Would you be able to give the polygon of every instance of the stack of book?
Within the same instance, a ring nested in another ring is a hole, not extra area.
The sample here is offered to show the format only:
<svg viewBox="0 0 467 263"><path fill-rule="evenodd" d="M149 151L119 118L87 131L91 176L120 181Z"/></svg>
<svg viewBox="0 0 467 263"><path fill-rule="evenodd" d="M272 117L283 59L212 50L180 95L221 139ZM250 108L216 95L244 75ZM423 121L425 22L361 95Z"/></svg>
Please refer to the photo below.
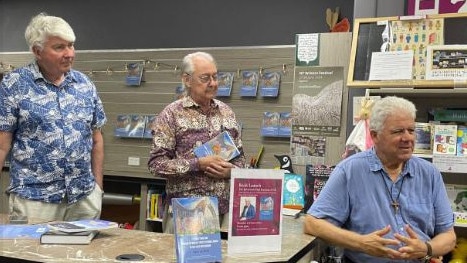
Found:
<svg viewBox="0 0 467 263"><path fill-rule="evenodd" d="M90 244L93 239L99 234L99 230L111 228L117 228L118 224L114 222L103 220L99 220L82 220L66 222L61 221L59 222L52 222L48 223L48 231L42 234L40 238L40 244Z"/></svg>

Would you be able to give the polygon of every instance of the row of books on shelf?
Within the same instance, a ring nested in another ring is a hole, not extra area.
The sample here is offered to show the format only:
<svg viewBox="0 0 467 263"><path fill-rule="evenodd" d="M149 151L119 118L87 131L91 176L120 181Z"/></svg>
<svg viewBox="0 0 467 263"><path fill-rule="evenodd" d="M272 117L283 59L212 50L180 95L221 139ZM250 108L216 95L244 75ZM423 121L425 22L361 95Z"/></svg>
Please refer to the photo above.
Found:
<svg viewBox="0 0 467 263"><path fill-rule="evenodd" d="M257 71L242 71L241 75L240 94L241 97L256 97L259 86L260 96L263 97L277 97L279 92L281 73L279 72L265 72L261 73ZM126 84L129 86L140 86L142 81L144 82L144 62L136 62L127 64L128 72L126 78ZM231 94L235 73L231 72L218 72L217 80L218 82L218 90L217 97L229 97Z"/></svg>
<svg viewBox="0 0 467 263"><path fill-rule="evenodd" d="M156 118L156 115L150 115L128 114L123 114L117 116L114 132L114 137L131 138L152 138L152 134L151 131L152 125Z"/></svg>
<svg viewBox="0 0 467 263"><path fill-rule="evenodd" d="M280 72L267 72L260 74L256 71L243 71L241 75L241 80L240 89L239 93L241 97L257 97L258 88L259 86L260 97L277 97L279 93L280 82L281 76ZM234 78L234 73L230 72L218 72L218 90L217 97L230 97Z"/></svg>
<svg viewBox="0 0 467 263"><path fill-rule="evenodd" d="M419 154L450 155L453 156L467 156L467 125L466 125L435 123L425 123L417 122L415 126L415 134L416 136L414 148L414 153Z"/></svg>
<svg viewBox="0 0 467 263"><path fill-rule="evenodd" d="M292 116L290 112L264 112L262 121L261 130L261 136L270 137L291 137Z"/></svg>

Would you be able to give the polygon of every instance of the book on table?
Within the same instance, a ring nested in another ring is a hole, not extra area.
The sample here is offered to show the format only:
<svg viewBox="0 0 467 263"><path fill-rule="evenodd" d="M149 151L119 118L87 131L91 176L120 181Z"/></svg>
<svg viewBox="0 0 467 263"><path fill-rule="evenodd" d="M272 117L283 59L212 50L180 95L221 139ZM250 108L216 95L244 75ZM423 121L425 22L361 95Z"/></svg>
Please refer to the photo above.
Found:
<svg viewBox="0 0 467 263"><path fill-rule="evenodd" d="M48 230L47 226L40 224L33 225L17 224L5 224L0 226L0 240L9 239L39 239L42 234Z"/></svg>
<svg viewBox="0 0 467 263"><path fill-rule="evenodd" d="M98 235L99 231L97 230L86 231L76 232L69 233L55 230L49 230L41 235L40 240L40 244L90 244L93 239Z"/></svg>
<svg viewBox="0 0 467 263"><path fill-rule="evenodd" d="M50 222L46 225L52 230L59 231L67 233L72 233L88 231L96 230L100 230L112 228L118 228L118 223L110 221L98 219L82 219L84 220L70 221L60 221Z"/></svg>
<svg viewBox="0 0 467 263"><path fill-rule="evenodd" d="M218 205L218 198L206 196L203 197L172 198L172 203L174 226L176 253L178 263L183 263L187 262L192 263L217 262L221 262L222 260L220 229Z"/></svg>
<svg viewBox="0 0 467 263"><path fill-rule="evenodd" d="M296 216L300 212L301 212L305 204L304 199L305 198L303 176L299 174L285 173L284 175L283 198L283 215Z"/></svg>

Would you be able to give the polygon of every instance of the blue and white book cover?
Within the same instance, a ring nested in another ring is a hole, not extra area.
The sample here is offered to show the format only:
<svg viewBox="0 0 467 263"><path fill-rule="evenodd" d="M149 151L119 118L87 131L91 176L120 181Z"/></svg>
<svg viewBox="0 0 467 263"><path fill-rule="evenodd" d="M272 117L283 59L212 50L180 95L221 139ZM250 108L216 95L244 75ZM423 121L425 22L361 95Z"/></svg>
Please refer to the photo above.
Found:
<svg viewBox="0 0 467 263"><path fill-rule="evenodd" d="M279 72L266 72L261 75L259 87L260 91L260 96L263 97L277 97L279 92L280 83L281 75Z"/></svg>
<svg viewBox="0 0 467 263"><path fill-rule="evenodd" d="M68 233L82 232L84 231L99 230L113 228L118 228L118 223L111 221L104 220L100 219L81 219L83 220L69 221L56 221L47 223L47 226L54 230L56 230Z"/></svg>
<svg viewBox="0 0 467 263"><path fill-rule="evenodd" d="M260 197L260 199L259 220L264 221L272 221L274 218L274 205L275 201L274 196L270 196L266 195Z"/></svg>
<svg viewBox="0 0 467 263"><path fill-rule="evenodd" d="M129 86L140 86L143 78L144 66L144 64L140 62L135 62L137 63L129 63L127 67L128 67L128 73L126 77L126 84Z"/></svg>
<svg viewBox="0 0 467 263"><path fill-rule="evenodd" d="M261 128L261 135L264 136L269 136L274 137L279 135L279 128L280 114L277 112L264 112L263 115L262 123Z"/></svg>
<svg viewBox="0 0 467 263"><path fill-rule="evenodd" d="M278 136L283 137L289 137L291 136L292 116L290 112L280 112L279 115L280 115L278 132Z"/></svg>
<svg viewBox="0 0 467 263"><path fill-rule="evenodd" d="M39 239L41 235L47 231L48 227L45 225L22 225L6 224L4 225L0 225L0 239Z"/></svg>
<svg viewBox="0 0 467 263"><path fill-rule="evenodd" d="M131 115L121 114L123 115L118 115L116 118L116 122L114 132L114 136L119 137L127 137L131 127Z"/></svg>
<svg viewBox="0 0 467 263"><path fill-rule="evenodd" d="M157 115L147 115L146 117L146 121L144 131L143 138L147 138L151 139L152 137L152 128L156 119Z"/></svg>
<svg viewBox="0 0 467 263"><path fill-rule="evenodd" d="M218 207L218 199L215 197L191 197L187 198L172 198L172 203L175 240L177 263L193 263L222 262L222 250L220 232L219 214Z"/></svg>
<svg viewBox="0 0 467 263"><path fill-rule="evenodd" d="M217 97L228 97L231 95L232 85L233 85L234 73L230 72L218 72L218 88Z"/></svg>
<svg viewBox="0 0 467 263"><path fill-rule="evenodd" d="M228 131L224 131L204 144L198 146L194 149L194 153L198 158L212 155L216 155L220 156L227 161L229 161L234 158L241 154L240 153Z"/></svg>
<svg viewBox="0 0 467 263"><path fill-rule="evenodd" d="M257 96L257 92L259 77L259 73L256 71L243 71L242 74L242 82L240 88L240 96L243 97L255 97Z"/></svg>
<svg viewBox="0 0 467 263"><path fill-rule="evenodd" d="M144 133L146 123L146 119L147 119L145 115L133 115L118 115L114 131L114 136L118 137L137 138L142 138Z"/></svg>

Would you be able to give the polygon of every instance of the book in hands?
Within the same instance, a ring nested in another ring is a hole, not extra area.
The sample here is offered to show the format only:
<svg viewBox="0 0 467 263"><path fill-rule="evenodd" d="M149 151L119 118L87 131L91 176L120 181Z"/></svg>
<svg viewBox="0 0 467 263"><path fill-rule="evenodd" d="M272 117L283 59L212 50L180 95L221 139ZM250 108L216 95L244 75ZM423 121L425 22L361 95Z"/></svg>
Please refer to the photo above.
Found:
<svg viewBox="0 0 467 263"><path fill-rule="evenodd" d="M240 153L228 131L224 131L212 139L205 143L199 146L194 149L194 154L199 158L213 155L217 155L228 161L240 155Z"/></svg>
<svg viewBox="0 0 467 263"><path fill-rule="evenodd" d="M89 231L95 230L99 230L113 228L118 228L118 223L99 219L82 219L84 220L71 221L65 222L67 221L63 221L51 222L47 224L51 230L59 231L67 233L73 233Z"/></svg>
<svg viewBox="0 0 467 263"><path fill-rule="evenodd" d="M69 233L60 231L53 230L49 230L41 235L40 240L40 244L90 244L93 239L98 235L99 231L97 230L86 231L76 232Z"/></svg>

